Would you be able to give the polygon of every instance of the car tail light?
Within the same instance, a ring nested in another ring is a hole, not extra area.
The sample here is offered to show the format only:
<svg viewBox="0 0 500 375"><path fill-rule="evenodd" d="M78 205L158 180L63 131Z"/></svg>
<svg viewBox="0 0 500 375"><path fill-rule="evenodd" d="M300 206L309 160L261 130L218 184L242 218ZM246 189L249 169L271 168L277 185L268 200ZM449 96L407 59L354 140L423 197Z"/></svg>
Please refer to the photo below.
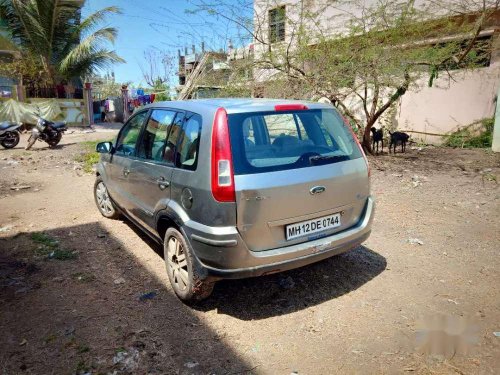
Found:
<svg viewBox="0 0 500 375"><path fill-rule="evenodd" d="M347 119L343 116L341 115L342 118L346 126L350 131L354 139L355 140L360 151L361 152L366 164L368 172L368 177L372 176L371 175L371 169L366 155L361 144L358 139L357 135L354 132L350 124Z"/></svg>
<svg viewBox="0 0 500 375"><path fill-rule="evenodd" d="M281 105L275 105L275 111L284 111L303 110L308 110L308 108L306 105L300 104L283 104Z"/></svg>
<svg viewBox="0 0 500 375"><path fill-rule="evenodd" d="M212 193L215 199L220 202L235 202L235 196L234 177L233 166L228 126L227 114L224 108L218 108L215 115L212 133L212 152L211 177Z"/></svg>

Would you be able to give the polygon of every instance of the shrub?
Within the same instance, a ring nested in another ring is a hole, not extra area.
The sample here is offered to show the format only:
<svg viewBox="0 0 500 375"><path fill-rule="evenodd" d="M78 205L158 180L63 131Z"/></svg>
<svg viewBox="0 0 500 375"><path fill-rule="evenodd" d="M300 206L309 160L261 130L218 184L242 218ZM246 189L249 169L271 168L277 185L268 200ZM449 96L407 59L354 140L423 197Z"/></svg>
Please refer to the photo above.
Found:
<svg viewBox="0 0 500 375"><path fill-rule="evenodd" d="M489 119L484 119L479 122L472 124L449 135L445 138L444 146L464 148L487 148L491 147L492 143L494 123L494 118L487 118Z"/></svg>

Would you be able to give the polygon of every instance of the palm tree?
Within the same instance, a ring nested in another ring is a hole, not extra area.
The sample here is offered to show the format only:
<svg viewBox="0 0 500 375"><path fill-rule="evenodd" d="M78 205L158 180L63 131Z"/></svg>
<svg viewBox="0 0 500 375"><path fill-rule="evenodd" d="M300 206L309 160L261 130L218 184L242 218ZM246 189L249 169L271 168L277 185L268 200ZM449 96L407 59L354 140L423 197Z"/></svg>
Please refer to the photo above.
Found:
<svg viewBox="0 0 500 375"><path fill-rule="evenodd" d="M108 69L112 64L125 62L114 51L107 48L107 44L113 44L118 31L112 27L98 27L108 15L121 12L118 7L108 7L98 11L81 20L81 2L65 0L0 0L0 13L7 22L12 41L27 56L38 59L49 82L53 84L59 79L90 76L97 69Z"/></svg>

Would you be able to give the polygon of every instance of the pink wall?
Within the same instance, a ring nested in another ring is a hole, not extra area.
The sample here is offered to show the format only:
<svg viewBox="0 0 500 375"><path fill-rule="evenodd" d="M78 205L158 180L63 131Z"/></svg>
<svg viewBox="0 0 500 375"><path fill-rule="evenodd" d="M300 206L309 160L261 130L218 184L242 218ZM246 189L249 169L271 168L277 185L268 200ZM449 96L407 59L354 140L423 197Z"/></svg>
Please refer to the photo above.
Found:
<svg viewBox="0 0 500 375"><path fill-rule="evenodd" d="M451 132L474 122L488 117L492 117L495 111L495 98L500 85L500 68L499 63L489 67L469 72L457 72L454 76L455 81L451 81L447 78L441 77L432 87L428 87L427 82L420 82L420 89L413 89L406 93L401 99L400 105L395 120L400 130L410 130L442 134ZM441 142L441 137L436 137L417 134L413 134L411 138L420 139L429 143L437 143Z"/></svg>

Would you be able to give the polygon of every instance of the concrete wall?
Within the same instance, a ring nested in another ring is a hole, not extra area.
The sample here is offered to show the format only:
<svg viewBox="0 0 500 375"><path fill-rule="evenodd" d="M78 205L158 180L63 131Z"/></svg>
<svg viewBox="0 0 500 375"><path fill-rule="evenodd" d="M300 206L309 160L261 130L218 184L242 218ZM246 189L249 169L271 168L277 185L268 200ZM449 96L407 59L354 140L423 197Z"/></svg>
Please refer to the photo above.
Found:
<svg viewBox="0 0 500 375"><path fill-rule="evenodd" d="M413 88L401 98L396 116L394 120L397 125L398 129L430 133L444 134L452 132L481 119L490 118L494 115L496 102L495 98L500 85L500 64L486 68L482 68L475 71L465 72L459 72L454 75L455 81L444 78L440 78L433 87L429 87L424 79L419 84L420 88ZM419 134L413 134L412 138L429 143L438 143L442 142L442 137Z"/></svg>
<svg viewBox="0 0 500 375"><path fill-rule="evenodd" d="M428 133L447 134L476 121L494 116L496 95L500 85L500 36L497 31L493 37L493 50L490 66L473 71L453 71L453 80L449 79L444 71L434 83L433 87L428 87L428 80L424 78L413 87L401 98L395 116L388 121L398 129ZM260 39L268 41L268 11L278 6L286 5L286 24L285 41L273 44L272 49L293 47L294 41L290 39L299 24L313 34L321 30L323 34L330 34L337 37L345 31L345 20L352 14L358 15L361 9L376 4L378 0L358 0L354 2L338 2L326 0L254 0L254 13L255 31ZM257 69L253 70L255 81L263 84L280 73L273 69ZM415 134L411 137L429 143L442 143L443 137ZM353 97L348 103L349 107L363 117L359 98ZM255 58L269 47L255 40ZM430 2L427 0L416 0L416 7L424 7ZM453 1L442 1L443 12L447 4ZM491 28L499 25L497 16ZM387 124L387 119L379 122L378 126L382 123Z"/></svg>

